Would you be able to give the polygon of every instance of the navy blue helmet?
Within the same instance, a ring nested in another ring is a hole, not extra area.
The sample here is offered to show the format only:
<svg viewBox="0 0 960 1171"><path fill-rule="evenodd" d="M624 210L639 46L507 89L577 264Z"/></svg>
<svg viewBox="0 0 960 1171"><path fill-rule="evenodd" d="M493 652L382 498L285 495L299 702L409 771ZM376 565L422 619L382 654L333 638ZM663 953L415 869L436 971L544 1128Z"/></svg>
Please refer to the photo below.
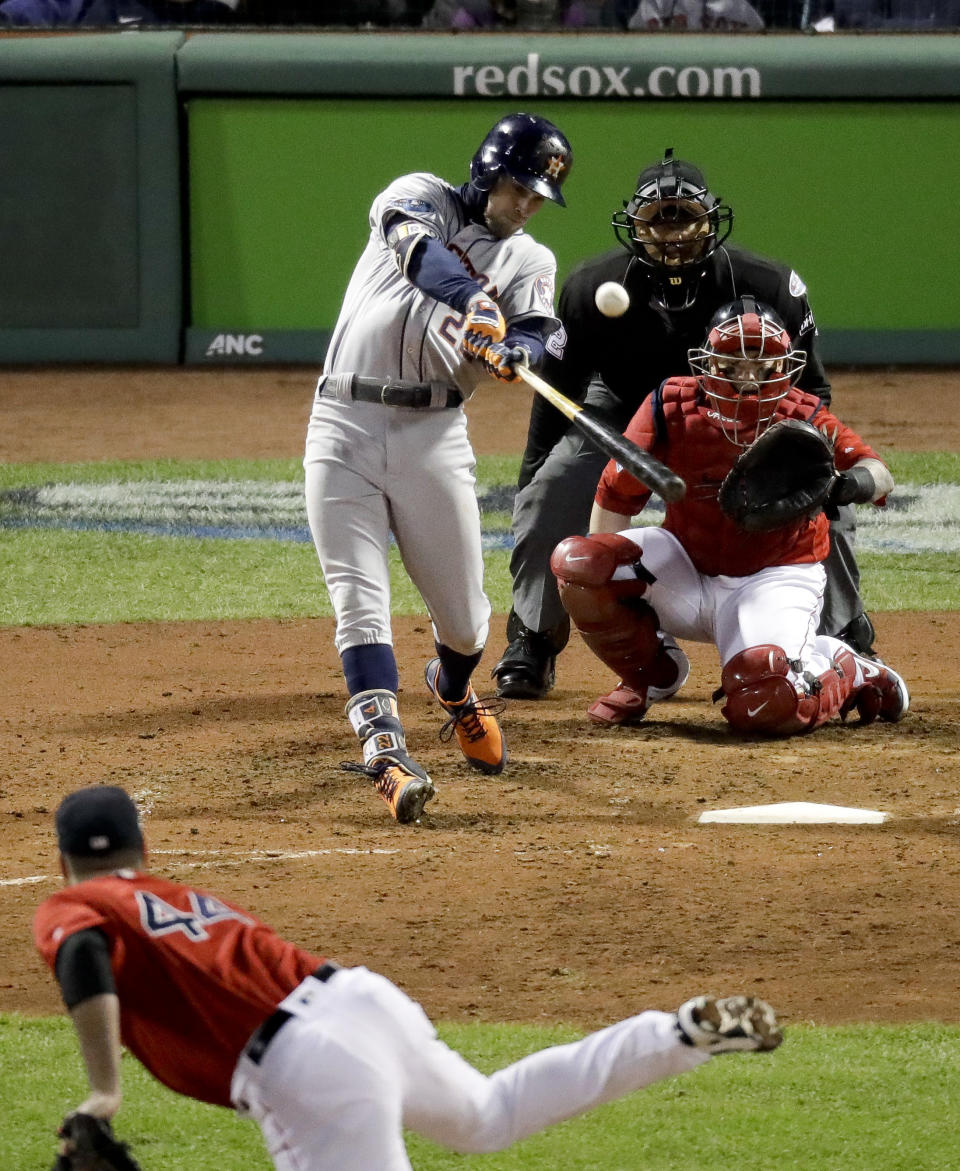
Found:
<svg viewBox="0 0 960 1171"><path fill-rule="evenodd" d="M562 206L566 206L560 189L571 170L573 159L572 149L567 139L557 127L545 118L527 113L515 113L502 118L489 132L473 157L470 169L471 184L478 190L489 193L501 175L507 175L526 188Z"/></svg>

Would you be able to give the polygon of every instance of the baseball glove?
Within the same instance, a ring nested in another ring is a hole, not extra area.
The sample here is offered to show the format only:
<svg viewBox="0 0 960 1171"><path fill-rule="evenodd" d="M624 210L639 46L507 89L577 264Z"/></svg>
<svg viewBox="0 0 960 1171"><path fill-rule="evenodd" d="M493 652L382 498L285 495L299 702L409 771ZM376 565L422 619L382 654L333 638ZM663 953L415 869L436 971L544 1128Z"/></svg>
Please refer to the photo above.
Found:
<svg viewBox="0 0 960 1171"><path fill-rule="evenodd" d="M809 422L786 418L774 424L742 453L724 479L718 497L721 510L747 532L763 532L775 529L820 512L836 481L832 446L823 434Z"/></svg>
<svg viewBox="0 0 960 1171"><path fill-rule="evenodd" d="M65 1118L58 1131L64 1153L59 1154L51 1171L140 1171L139 1165L129 1152L127 1144L115 1139L110 1121L81 1113L72 1113Z"/></svg>

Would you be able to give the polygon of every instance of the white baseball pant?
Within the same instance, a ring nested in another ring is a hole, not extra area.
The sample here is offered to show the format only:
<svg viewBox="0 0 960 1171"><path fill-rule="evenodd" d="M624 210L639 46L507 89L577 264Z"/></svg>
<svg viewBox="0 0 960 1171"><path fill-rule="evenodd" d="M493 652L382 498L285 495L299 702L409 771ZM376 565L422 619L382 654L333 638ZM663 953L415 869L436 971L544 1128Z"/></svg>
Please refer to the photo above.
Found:
<svg viewBox="0 0 960 1171"><path fill-rule="evenodd" d="M480 515L475 489L475 461L463 408L420 410L360 402L346 403L316 396L308 429L304 462L308 521L337 620L335 642L338 653L352 646L392 642L388 553L392 531L405 568L428 608L438 641L465 655L484 648L491 608L484 591Z"/></svg>
<svg viewBox="0 0 960 1171"><path fill-rule="evenodd" d="M822 608L826 576L822 562L772 566L748 576L702 575L695 567L678 539L670 532L655 526L630 528L620 533L642 548L642 563L657 579L643 596L656 611L661 629L677 638L716 644L723 665L747 647L770 644L780 646L791 661L798 661L818 677L830 668L834 655L846 645L837 639L816 634ZM631 566L620 567L614 574L615 579L633 578ZM795 682L799 675L791 670L789 678Z"/></svg>
<svg viewBox="0 0 960 1171"><path fill-rule="evenodd" d="M441 1041L422 1008L384 977L358 967L338 970L326 983L309 977L279 1006L295 1015L277 1032L258 1065L241 1056L234 1074L231 1095L239 1113L253 1117L260 1125L277 1171L411 1171L401 1128L405 1127L462 1154L500 1150L555 1123L667 1077L687 1072L709 1059L706 1053L681 1043L673 1014L649 1010L587 1036L584 1040L539 1051L487 1077Z"/></svg>

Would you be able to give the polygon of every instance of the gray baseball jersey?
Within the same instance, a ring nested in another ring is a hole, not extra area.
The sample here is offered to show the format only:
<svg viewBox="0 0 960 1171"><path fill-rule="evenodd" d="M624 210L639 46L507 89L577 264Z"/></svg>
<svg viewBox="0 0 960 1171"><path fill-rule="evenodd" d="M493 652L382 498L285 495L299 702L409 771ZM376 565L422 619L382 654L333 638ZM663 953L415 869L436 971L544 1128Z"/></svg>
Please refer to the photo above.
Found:
<svg viewBox="0 0 960 1171"><path fill-rule="evenodd" d="M395 537L404 565L430 611L437 640L466 655L484 648L491 608L484 592L480 520L475 491L475 461L462 408L412 409L320 395L326 379L348 385L350 374L442 384L459 389L465 399L492 377L459 353L464 316L417 288L401 272L386 238L384 222L394 212L428 225L500 308L509 326L530 317L555 319L553 304L556 263L552 253L521 230L504 239L493 236L484 224L470 221L456 189L435 175L420 173L399 178L375 199L370 212L370 236L349 283L313 405L304 459L308 519L337 620L336 649L392 641L388 555L391 535Z"/></svg>
<svg viewBox="0 0 960 1171"><path fill-rule="evenodd" d="M398 179L376 198L369 213L370 238L350 280L324 366L325 374L354 373L429 382L448 382L469 398L480 383L491 380L478 363L463 362L458 351L464 317L419 289L399 273L394 254L387 245L383 223L392 211L430 226L493 300L497 301L508 325L532 316L553 318L556 263L553 254L522 231L502 240L492 236L484 224L467 220L462 202L452 185L429 173L415 173Z"/></svg>

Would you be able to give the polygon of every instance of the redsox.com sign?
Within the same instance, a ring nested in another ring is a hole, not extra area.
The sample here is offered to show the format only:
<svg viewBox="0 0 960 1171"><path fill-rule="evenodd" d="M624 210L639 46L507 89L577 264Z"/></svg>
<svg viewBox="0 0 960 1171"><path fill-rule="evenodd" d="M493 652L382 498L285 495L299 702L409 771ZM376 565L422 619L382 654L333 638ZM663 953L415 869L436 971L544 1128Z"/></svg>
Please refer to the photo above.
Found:
<svg viewBox="0 0 960 1171"><path fill-rule="evenodd" d="M540 53L528 53L526 63L507 68L494 64L452 66L454 96L500 97L563 96L618 98L759 98L762 92L761 75L759 69L748 66L673 66L664 64L645 69L634 66L541 64Z"/></svg>

